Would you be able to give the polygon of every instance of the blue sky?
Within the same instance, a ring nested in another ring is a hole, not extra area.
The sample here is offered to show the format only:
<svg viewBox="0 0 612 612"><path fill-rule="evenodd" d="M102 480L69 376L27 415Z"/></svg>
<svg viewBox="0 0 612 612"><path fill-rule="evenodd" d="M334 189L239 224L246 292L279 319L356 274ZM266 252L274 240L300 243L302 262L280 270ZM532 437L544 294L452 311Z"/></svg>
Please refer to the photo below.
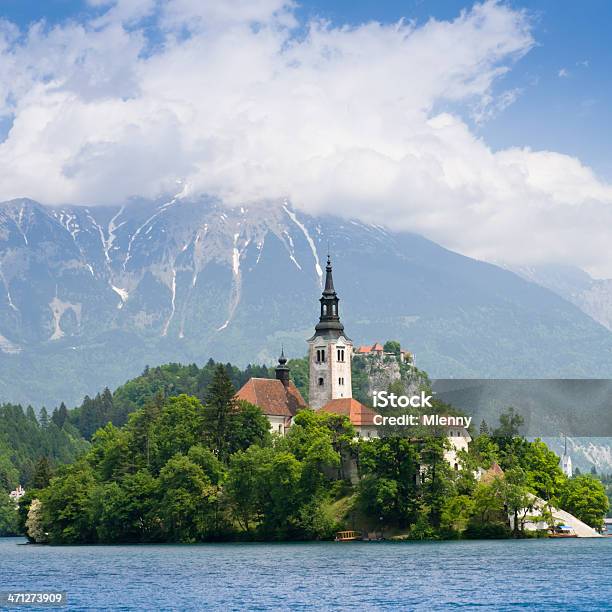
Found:
<svg viewBox="0 0 612 612"><path fill-rule="evenodd" d="M608 0L590 0L583 2L548 0L509 2L512 7L529 11L535 24L533 32L537 44L497 86L505 88L519 88L521 93L513 104L491 120L474 128L494 150L512 146L529 146L535 149L554 150L576 156L589 165L603 178L612 180L612 149L610 145L612 118L612 40L609 27L612 22L612 3ZM338 0L314 1L302 0L298 13L306 17L322 16L335 24L357 24L372 20L390 23L403 17L422 23L430 18L451 19L472 3L455 0ZM0 0L0 15L24 27L34 21L45 19L50 25L70 18L78 20L93 10L82 0Z"/></svg>
<svg viewBox="0 0 612 612"><path fill-rule="evenodd" d="M612 46L607 29L612 17L612 1L488 0L476 4L447 0L311 0L297 6L283 0L0 0L0 85L0 200L27 196L47 204L124 204L132 198L215 196L230 207L281 199L304 213L316 215L331 210L340 216L422 234L446 247L478 259L516 266L560 263L578 266L599 278L612 278L609 250L612 224L612 157L609 126L612 122Z"/></svg>

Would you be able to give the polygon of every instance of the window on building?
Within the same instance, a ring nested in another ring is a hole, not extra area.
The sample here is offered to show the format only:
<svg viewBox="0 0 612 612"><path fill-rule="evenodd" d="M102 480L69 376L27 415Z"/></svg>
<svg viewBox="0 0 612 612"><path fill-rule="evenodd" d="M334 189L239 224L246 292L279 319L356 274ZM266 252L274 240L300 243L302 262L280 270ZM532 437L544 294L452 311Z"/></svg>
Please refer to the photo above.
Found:
<svg viewBox="0 0 612 612"><path fill-rule="evenodd" d="M341 387L344 383L344 379L343 377L339 377L338 379L338 383Z"/></svg>
<svg viewBox="0 0 612 612"><path fill-rule="evenodd" d="M321 386L325 385L324 384L324 379L321 377L319 377L318 381L318 385Z"/></svg>
<svg viewBox="0 0 612 612"><path fill-rule="evenodd" d="M316 352L316 362L319 363L324 363L325 361L325 349L317 349Z"/></svg>
<svg viewBox="0 0 612 612"><path fill-rule="evenodd" d="M459 466L458 463L454 463L454 468L457 472L459 470Z"/></svg>
<svg viewBox="0 0 612 612"><path fill-rule="evenodd" d="M278 432L281 433L282 433L282 424L279 424L278 427Z"/></svg>
<svg viewBox="0 0 612 612"><path fill-rule="evenodd" d="M338 348L337 351L337 360L340 362L344 362L345 358L345 349L343 348Z"/></svg>

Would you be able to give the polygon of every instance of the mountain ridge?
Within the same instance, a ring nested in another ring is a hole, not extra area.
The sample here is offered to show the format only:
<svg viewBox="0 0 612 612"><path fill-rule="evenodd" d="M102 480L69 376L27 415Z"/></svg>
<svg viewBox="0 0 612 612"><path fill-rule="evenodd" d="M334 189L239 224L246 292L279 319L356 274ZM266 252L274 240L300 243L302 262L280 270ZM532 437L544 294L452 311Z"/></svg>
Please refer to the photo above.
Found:
<svg viewBox="0 0 612 612"><path fill-rule="evenodd" d="M105 386L117 386L149 365L173 361L202 362L209 358L241 364L274 362L282 343L290 354L301 357L318 314L323 259L330 244L342 316L348 333L358 344L394 337L416 354L418 366L436 377L612 377L612 334L559 295L496 266L456 254L416 234L392 232L381 227L331 216L309 217L293 209L286 201L230 208L211 198L166 198L155 201L136 200L123 207L47 207L26 198L0 203L0 396L6 400L52 405L62 400L73 403Z"/></svg>

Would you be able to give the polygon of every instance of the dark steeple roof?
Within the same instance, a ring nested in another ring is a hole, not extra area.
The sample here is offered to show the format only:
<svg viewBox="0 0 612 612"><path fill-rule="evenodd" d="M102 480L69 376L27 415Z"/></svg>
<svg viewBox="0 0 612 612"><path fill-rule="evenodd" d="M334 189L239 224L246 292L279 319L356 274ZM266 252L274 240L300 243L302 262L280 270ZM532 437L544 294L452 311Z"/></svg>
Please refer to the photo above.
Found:
<svg viewBox="0 0 612 612"><path fill-rule="evenodd" d="M330 257L328 254L326 269L326 273L325 286L320 299L321 307L319 323L315 327L316 335L321 335L338 337L344 334L344 327L340 320L338 304L339 299L335 290L333 281L332 266Z"/></svg>
<svg viewBox="0 0 612 612"><path fill-rule="evenodd" d="M331 296L335 296L336 294L333 283L332 268L330 256L328 253L327 259L325 287L323 293L324 297L326 295Z"/></svg>
<svg viewBox="0 0 612 612"><path fill-rule="evenodd" d="M289 382L289 376L290 370L287 365L287 360L284 354L284 349L282 346L281 351L281 355L278 360L278 365L275 370L276 375L276 379L281 381L286 386Z"/></svg>

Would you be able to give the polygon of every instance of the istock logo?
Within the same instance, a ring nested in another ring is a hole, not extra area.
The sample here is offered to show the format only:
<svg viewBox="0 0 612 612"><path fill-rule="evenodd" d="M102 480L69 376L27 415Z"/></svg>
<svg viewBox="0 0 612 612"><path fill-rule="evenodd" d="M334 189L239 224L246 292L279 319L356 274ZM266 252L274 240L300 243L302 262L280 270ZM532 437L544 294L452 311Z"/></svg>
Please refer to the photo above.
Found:
<svg viewBox="0 0 612 612"><path fill-rule="evenodd" d="M373 392L373 404L374 408L384 408L388 407L399 408L405 408L409 407L416 408L433 408L430 402L433 396L431 395L426 395L423 391L418 395L409 396L403 395L399 395L385 391Z"/></svg>

